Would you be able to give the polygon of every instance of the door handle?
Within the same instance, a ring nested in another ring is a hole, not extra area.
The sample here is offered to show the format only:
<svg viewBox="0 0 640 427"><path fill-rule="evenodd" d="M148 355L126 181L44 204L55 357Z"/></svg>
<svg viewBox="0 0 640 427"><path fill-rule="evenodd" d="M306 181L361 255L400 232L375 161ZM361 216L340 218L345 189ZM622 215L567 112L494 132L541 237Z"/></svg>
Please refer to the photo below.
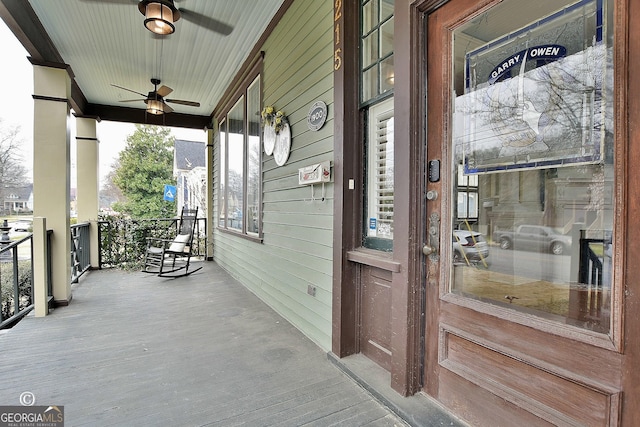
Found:
<svg viewBox="0 0 640 427"><path fill-rule="evenodd" d="M439 259L438 252L439 248L440 220L439 214L433 211L429 217L428 225L428 229L427 244L423 245L422 251L424 255L429 257L432 262L437 262Z"/></svg>
<svg viewBox="0 0 640 427"><path fill-rule="evenodd" d="M432 247L428 245L424 245L422 249L423 254L426 256L428 256L435 252L435 249Z"/></svg>

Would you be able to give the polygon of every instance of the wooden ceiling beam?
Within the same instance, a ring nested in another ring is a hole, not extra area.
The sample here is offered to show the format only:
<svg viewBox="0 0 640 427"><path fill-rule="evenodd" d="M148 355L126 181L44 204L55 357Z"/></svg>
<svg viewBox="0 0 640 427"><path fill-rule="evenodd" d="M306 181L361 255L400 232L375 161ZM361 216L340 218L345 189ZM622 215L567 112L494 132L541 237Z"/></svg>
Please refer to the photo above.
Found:
<svg viewBox="0 0 640 427"><path fill-rule="evenodd" d="M94 104L88 104L83 115L98 117L102 120L121 122L186 128L195 129L203 129L211 127L211 116L192 115L175 112L161 115L155 115L147 113L144 109L140 109L125 107Z"/></svg>

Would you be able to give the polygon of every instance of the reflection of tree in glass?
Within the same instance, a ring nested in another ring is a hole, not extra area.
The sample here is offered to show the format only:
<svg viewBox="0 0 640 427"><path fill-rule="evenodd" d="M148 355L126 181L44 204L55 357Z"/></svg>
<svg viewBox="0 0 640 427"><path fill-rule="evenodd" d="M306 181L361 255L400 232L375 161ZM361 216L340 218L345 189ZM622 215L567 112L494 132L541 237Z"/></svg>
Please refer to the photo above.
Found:
<svg viewBox="0 0 640 427"><path fill-rule="evenodd" d="M261 152L260 139L258 135L249 136L247 175L247 232L258 233L258 219L260 199L260 188L261 178L260 174Z"/></svg>
<svg viewBox="0 0 640 427"><path fill-rule="evenodd" d="M515 77L505 79L492 85L485 84L456 100L456 110L467 122L458 124L457 143L465 141L471 145L464 151L473 152L473 160L480 164L495 163L497 159L515 162L528 162L534 159L567 159L593 156L594 160L598 160L602 143L603 129L612 124L612 109L606 101L611 95L610 79L611 61L604 46L598 45L556 61L542 64ZM459 134L461 127L466 133Z"/></svg>
<svg viewBox="0 0 640 427"><path fill-rule="evenodd" d="M189 206L193 207L198 206L201 212L204 212L204 208L206 205L207 198L206 193L206 169L202 167L196 167L187 174L187 183L189 199Z"/></svg>
<svg viewBox="0 0 640 427"><path fill-rule="evenodd" d="M227 206L228 210L227 215L227 226L240 229L242 228L241 219L242 221L243 203L243 184L242 175L236 171L230 169L228 172L228 177Z"/></svg>

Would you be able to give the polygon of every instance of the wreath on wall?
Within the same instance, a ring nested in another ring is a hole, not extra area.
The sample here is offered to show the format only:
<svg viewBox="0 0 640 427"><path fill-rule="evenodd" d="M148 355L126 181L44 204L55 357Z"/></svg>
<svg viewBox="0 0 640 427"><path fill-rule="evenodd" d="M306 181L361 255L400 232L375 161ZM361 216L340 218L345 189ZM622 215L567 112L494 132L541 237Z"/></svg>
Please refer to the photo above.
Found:
<svg viewBox="0 0 640 427"><path fill-rule="evenodd" d="M261 113L262 121L265 126L269 126L274 128L276 134L279 134L285 124L288 124L288 120L283 111L281 110L277 110L272 106L267 106L263 108Z"/></svg>

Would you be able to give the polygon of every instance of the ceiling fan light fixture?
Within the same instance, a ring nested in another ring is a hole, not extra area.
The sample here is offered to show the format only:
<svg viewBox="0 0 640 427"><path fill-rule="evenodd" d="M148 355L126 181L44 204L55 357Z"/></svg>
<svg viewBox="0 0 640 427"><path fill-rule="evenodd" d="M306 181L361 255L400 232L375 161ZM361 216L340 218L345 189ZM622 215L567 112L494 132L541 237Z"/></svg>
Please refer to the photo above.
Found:
<svg viewBox="0 0 640 427"><path fill-rule="evenodd" d="M150 31L156 34L163 35L167 35L172 34L175 30L173 23L179 19L180 14L171 1L151 1L147 0L139 3L140 12L145 16L144 26Z"/></svg>
<svg viewBox="0 0 640 427"><path fill-rule="evenodd" d="M164 114L165 110L164 109L165 105L163 101L162 100L152 99L148 99L147 101L146 99L147 107L146 111L151 114L157 115L161 115Z"/></svg>

